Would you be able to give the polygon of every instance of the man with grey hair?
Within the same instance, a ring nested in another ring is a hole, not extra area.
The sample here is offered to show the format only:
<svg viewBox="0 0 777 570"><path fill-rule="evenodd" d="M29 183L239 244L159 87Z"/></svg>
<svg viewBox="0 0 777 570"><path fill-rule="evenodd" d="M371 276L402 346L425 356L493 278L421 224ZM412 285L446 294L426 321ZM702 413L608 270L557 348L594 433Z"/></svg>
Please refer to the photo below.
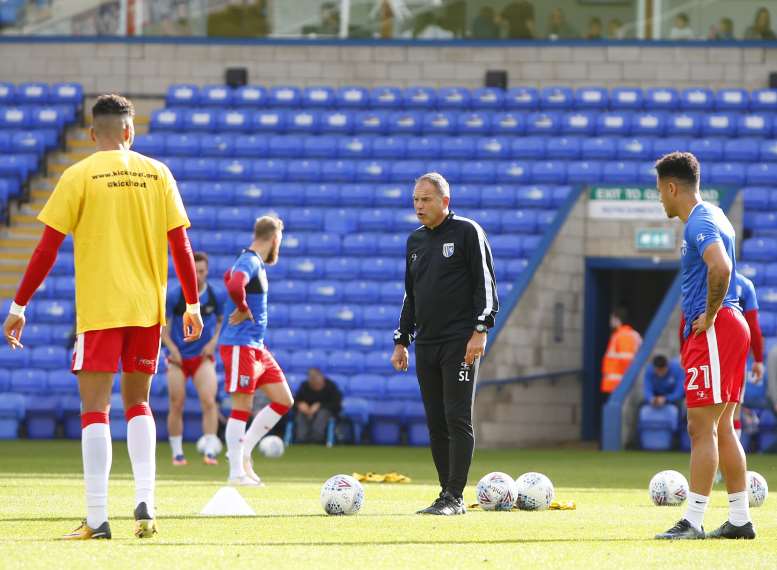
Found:
<svg viewBox="0 0 777 570"><path fill-rule="evenodd" d="M465 514L463 496L474 449L472 410L480 357L484 354L488 330L493 327L498 304L492 256L485 232L475 221L456 215L449 210L450 190L448 183L440 173L432 172L421 176L416 182L413 194L415 213L423 225L409 235L406 248L405 293L398 329L394 333L395 348L390 361L397 371L406 371L408 367L408 345L416 340L416 367L430 435L432 454L442 490L435 502L418 514L445 515Z"/></svg>

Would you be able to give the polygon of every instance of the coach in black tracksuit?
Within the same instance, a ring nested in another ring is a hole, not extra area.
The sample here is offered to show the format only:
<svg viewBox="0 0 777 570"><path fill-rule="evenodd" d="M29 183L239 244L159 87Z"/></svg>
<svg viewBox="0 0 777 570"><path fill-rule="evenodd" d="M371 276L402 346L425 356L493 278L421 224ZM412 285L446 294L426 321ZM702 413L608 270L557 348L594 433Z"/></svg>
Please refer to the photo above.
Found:
<svg viewBox="0 0 777 570"><path fill-rule="evenodd" d="M416 368L429 428L432 454L442 489L439 499L418 514L452 515L465 513L462 497L474 449L474 435L472 423L472 407L480 357L484 352L488 330L493 326L498 304L491 251L484 230L475 222L449 212L450 192L448 182L438 173L428 173L417 180L413 195L416 214L423 225L409 236L406 249L405 292L399 327L394 333L395 347L391 361L396 370L407 370L408 356L407 346L415 339Z"/></svg>

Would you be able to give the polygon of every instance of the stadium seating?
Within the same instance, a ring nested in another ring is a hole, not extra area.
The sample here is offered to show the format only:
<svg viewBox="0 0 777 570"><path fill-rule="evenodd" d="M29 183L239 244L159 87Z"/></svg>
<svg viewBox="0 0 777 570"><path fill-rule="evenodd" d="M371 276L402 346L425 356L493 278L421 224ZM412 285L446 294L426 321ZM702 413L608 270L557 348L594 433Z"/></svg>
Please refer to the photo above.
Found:
<svg viewBox="0 0 777 570"><path fill-rule="evenodd" d="M640 409L638 427L640 439L640 445L642 449L654 451L666 451L672 449L674 437L678 429L679 423L679 412L677 407L673 405L667 405L659 408L646 404Z"/></svg>

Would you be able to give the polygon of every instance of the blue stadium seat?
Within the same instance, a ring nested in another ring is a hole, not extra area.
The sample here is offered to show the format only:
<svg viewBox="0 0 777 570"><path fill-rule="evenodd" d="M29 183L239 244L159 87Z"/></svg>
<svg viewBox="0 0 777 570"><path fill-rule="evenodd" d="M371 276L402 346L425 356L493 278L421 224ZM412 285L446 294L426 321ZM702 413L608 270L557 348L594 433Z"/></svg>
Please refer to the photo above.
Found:
<svg viewBox="0 0 777 570"><path fill-rule="evenodd" d="M403 183L414 180L426 172L430 170L426 167L424 162L419 160L405 160L403 161L395 161L389 165L390 174L389 177L392 182ZM451 182L452 178L449 174L443 173Z"/></svg>
<svg viewBox="0 0 777 570"><path fill-rule="evenodd" d="M562 110L571 109L574 105L575 100L573 91L569 88L563 87L557 87L546 87L541 89L539 102L542 109L553 109Z"/></svg>
<svg viewBox="0 0 777 570"><path fill-rule="evenodd" d="M282 110L268 109L254 112L252 118L251 130L268 133L281 133L286 130L288 121L288 113Z"/></svg>
<svg viewBox="0 0 777 570"><path fill-rule="evenodd" d="M289 322L289 307L285 305L276 303L270 303L268 306L268 321L272 323L275 326L281 327L288 326Z"/></svg>
<svg viewBox="0 0 777 570"><path fill-rule="evenodd" d="M661 112L646 112L633 115L631 127L632 134L636 136L662 136L666 130L667 118L665 114Z"/></svg>
<svg viewBox="0 0 777 570"><path fill-rule="evenodd" d="M607 137L584 138L581 150L581 155L583 159L606 160L613 160L617 155L617 144L615 139Z"/></svg>
<svg viewBox="0 0 777 570"><path fill-rule="evenodd" d="M392 231L394 228L394 212L381 208L367 208L358 213L358 223L360 230L364 231L375 232ZM359 249L352 249L363 247L362 238L348 243L349 250L353 254L358 254Z"/></svg>
<svg viewBox="0 0 777 570"><path fill-rule="evenodd" d="M353 136L355 137L340 137L337 142L337 153L339 157L344 159L378 157L374 153L374 147L376 140L370 137Z"/></svg>
<svg viewBox="0 0 777 570"><path fill-rule="evenodd" d="M336 158L338 154L340 137L322 135L324 136L306 137L303 144L303 152L305 157L310 158L320 158L329 159Z"/></svg>
<svg viewBox="0 0 777 570"><path fill-rule="evenodd" d="M485 135L491 133L491 122L489 114L479 111L468 113L458 114L457 125L458 130L461 135Z"/></svg>
<svg viewBox="0 0 777 570"><path fill-rule="evenodd" d="M736 270L749 279L757 286L763 285L766 281L766 264L746 261L738 261ZM769 283L772 284L777 285L777 280L773 283Z"/></svg>
<svg viewBox="0 0 777 570"><path fill-rule="evenodd" d="M505 92L501 89L491 87L475 88L471 93L471 106L477 110L498 110L504 108L504 100Z"/></svg>
<svg viewBox="0 0 777 570"><path fill-rule="evenodd" d="M140 153L152 156L159 156L165 153L167 136L163 133L150 133L143 135L139 135L134 139L133 148L136 151Z"/></svg>
<svg viewBox="0 0 777 570"><path fill-rule="evenodd" d="M427 112L422 115L420 121L424 134L428 136L439 135L454 135L457 129L456 116L453 112ZM393 129L396 133L407 132L397 129ZM417 133L417 130L411 130L410 133Z"/></svg>
<svg viewBox="0 0 777 570"><path fill-rule="evenodd" d="M691 141L688 148L690 152L694 154L702 163L722 161L724 157L723 142L718 139L697 139Z"/></svg>
<svg viewBox="0 0 777 570"><path fill-rule="evenodd" d="M404 257L406 244L406 236L397 234L380 234L377 240L378 242L378 253L383 256L390 256L395 255Z"/></svg>
<svg viewBox="0 0 777 570"><path fill-rule="evenodd" d="M199 100L199 104L207 106L224 108L232 106L234 102L233 96L234 96L233 90L229 87L224 85L207 85L200 88Z"/></svg>
<svg viewBox="0 0 777 570"><path fill-rule="evenodd" d="M170 134L165 137L165 154L171 156L199 156L200 152L200 143L199 136L195 134L179 134Z"/></svg>
<svg viewBox="0 0 777 570"><path fill-rule="evenodd" d="M515 112L505 112L503 113L496 113L492 116L491 125L492 131L494 135L516 136L524 134L526 125L522 114Z"/></svg>
<svg viewBox="0 0 777 570"><path fill-rule="evenodd" d="M556 134L560 131L562 124L562 115L558 112L553 111L551 112L537 112L528 114L526 121L526 133L529 135L539 135L550 136Z"/></svg>
<svg viewBox="0 0 777 570"><path fill-rule="evenodd" d="M655 451L667 451L672 449L674 435L679 423L679 411L675 405L667 405L660 408L647 404L640 409L638 425L640 444L643 449Z"/></svg>
<svg viewBox="0 0 777 570"><path fill-rule="evenodd" d="M343 108L360 108L368 106L370 102L370 94L368 90L362 87L347 86L337 89L335 96L337 106Z"/></svg>
<svg viewBox="0 0 777 570"><path fill-rule="evenodd" d="M772 115L761 113L755 113L753 114L747 114L739 115L737 121L737 135L740 137L768 137L772 135L773 131Z"/></svg>
<svg viewBox="0 0 777 570"><path fill-rule="evenodd" d="M506 159L510 157L511 147L510 139L506 137L478 137L476 143L475 156L479 159Z"/></svg>
<svg viewBox="0 0 777 570"><path fill-rule="evenodd" d="M10 381L10 391L25 394L39 396L46 393L48 388L48 371L38 368L15 368L11 370Z"/></svg>
<svg viewBox="0 0 777 570"><path fill-rule="evenodd" d="M396 374L387 379L386 386L386 395L387 399L400 400L414 400L420 403L421 397L420 386L416 378L408 374Z"/></svg>
<svg viewBox="0 0 777 570"><path fill-rule="evenodd" d="M361 351L347 350L336 350L331 352L327 360L326 369L334 373L341 374L353 375L361 373L364 369L364 356Z"/></svg>
<svg viewBox="0 0 777 570"><path fill-rule="evenodd" d="M40 156L46 151L46 143L44 135L38 131L12 131L12 135L10 141L10 152L19 153L33 153Z"/></svg>
<svg viewBox="0 0 777 570"><path fill-rule="evenodd" d="M551 140L541 136L531 136L527 137L517 138L512 141L510 153L512 158L521 160L528 159L542 159L546 157L546 141Z"/></svg>
<svg viewBox="0 0 777 570"><path fill-rule="evenodd" d="M413 210L409 210L401 209L394 212L393 221L390 227L383 228L383 231L387 231L393 228L393 231L400 232L404 234L407 234L419 228L421 224Z"/></svg>
<svg viewBox="0 0 777 570"><path fill-rule="evenodd" d="M451 137L445 139L445 144L441 145L440 152L441 158L450 160L455 159L470 159L475 153L475 138L470 136L461 136L459 137Z"/></svg>
<svg viewBox="0 0 777 570"><path fill-rule="evenodd" d="M648 160L654 157L653 140L649 138L622 138L617 140L617 158L621 160Z"/></svg>
<svg viewBox="0 0 777 570"><path fill-rule="evenodd" d="M391 338L388 332L377 330L372 330L360 329L347 332L344 344L348 350L352 350L365 351L378 349L381 344L385 346L386 343L381 340L384 337Z"/></svg>
<svg viewBox="0 0 777 570"><path fill-rule="evenodd" d="M354 131L358 134L370 134L379 135L387 133L389 129L389 115L388 111L374 110L369 111L359 111L354 114Z"/></svg>
<svg viewBox="0 0 777 570"><path fill-rule="evenodd" d="M746 175L746 180L748 185L761 186L773 186L777 185L777 163L760 163L747 166Z"/></svg>
<svg viewBox="0 0 777 570"><path fill-rule="evenodd" d="M285 359L287 362L284 366L291 372L307 373L308 370L313 367L320 368L325 366L327 359L327 353L322 350L296 350L290 353L290 357Z"/></svg>
<svg viewBox="0 0 777 570"><path fill-rule="evenodd" d="M268 328L269 337L267 340L269 346L273 346L273 349L292 350L307 350L309 343L309 331L304 329L284 328L276 328L278 329Z"/></svg>
<svg viewBox="0 0 777 570"><path fill-rule="evenodd" d="M773 112L777 111L777 89L759 89L751 92L750 108L754 111L762 111Z"/></svg>
<svg viewBox="0 0 777 570"><path fill-rule="evenodd" d="M387 124L389 133L395 135L419 135L424 127L424 115L419 111L395 111L388 116Z"/></svg>
<svg viewBox="0 0 777 570"><path fill-rule="evenodd" d="M397 151L400 151L398 155L393 157L387 156L387 151L392 150L385 144L380 155L391 158L399 159L406 156L416 160L421 160L436 159L440 158L440 153L442 144L446 139L435 136L429 136L415 137L390 138L391 142L390 145L395 146Z"/></svg>
<svg viewBox="0 0 777 570"><path fill-rule="evenodd" d="M375 137L371 142L372 157L380 159L401 159L405 158L407 146L409 140L418 141L422 140L429 141L437 140L424 137L423 139L419 138L397 137L390 136L388 137ZM439 142L437 149L439 152Z"/></svg>
<svg viewBox="0 0 777 570"><path fill-rule="evenodd" d="M573 135L590 136L595 133L597 125L596 117L594 113L586 111L575 111L577 112L565 113L561 119L561 126L560 130L562 134Z"/></svg>
<svg viewBox="0 0 777 570"><path fill-rule="evenodd" d="M168 87L166 98L166 105L171 107L178 106L196 106L199 102L199 89L196 85L188 84L175 84Z"/></svg>
<svg viewBox="0 0 777 570"><path fill-rule="evenodd" d="M432 88L428 87L408 87L402 93L402 100L405 108L412 109L431 110L436 107L437 99L436 91Z"/></svg>
<svg viewBox="0 0 777 570"><path fill-rule="evenodd" d="M576 90L574 94L574 99L575 107L579 109L590 109L603 110L608 108L609 102L607 90L603 88L591 87L583 87Z"/></svg>
<svg viewBox="0 0 777 570"><path fill-rule="evenodd" d="M21 83L16 88L16 101L21 104L27 105L42 104L46 104L50 102L50 87L45 83L37 82Z"/></svg>
<svg viewBox="0 0 777 570"><path fill-rule="evenodd" d="M290 86L278 86L270 88L268 95L268 104L273 107L294 108L299 106L302 101L301 91L299 88Z"/></svg>
<svg viewBox="0 0 777 570"><path fill-rule="evenodd" d="M501 225L504 232L511 234L523 233L527 234L531 234L535 232L537 227L537 215L535 211L523 209L516 209L503 212L501 218Z"/></svg>
<svg viewBox="0 0 777 570"><path fill-rule="evenodd" d="M631 113L623 112L608 112L596 114L596 136L626 136L630 134L631 130L632 117Z"/></svg>
<svg viewBox="0 0 777 570"><path fill-rule="evenodd" d="M77 396L79 392L77 377L68 370L53 370L48 373L47 382L48 392L53 395L58 396Z"/></svg>
<svg viewBox="0 0 777 570"><path fill-rule="evenodd" d="M518 161L499 161L497 164L497 183L516 184L528 183L531 179L531 172L530 163Z"/></svg>
<svg viewBox="0 0 777 570"><path fill-rule="evenodd" d="M287 162L287 174L286 179L292 182L313 182L321 180L321 170L322 166L321 162L317 160L299 159L292 159ZM302 200L300 203L304 200L303 188L299 186L297 194L299 194Z"/></svg>
<svg viewBox="0 0 777 570"><path fill-rule="evenodd" d="M701 135L707 137L711 136L730 137L735 136L737 129L737 115L730 113L715 113L711 114L704 114L701 127Z"/></svg>
<svg viewBox="0 0 777 570"><path fill-rule="evenodd" d="M217 176L218 160L209 158L205 159L201 158L190 158L183 161L183 173L177 175L190 180L214 180ZM173 172L174 176L177 173Z"/></svg>
<svg viewBox="0 0 777 570"><path fill-rule="evenodd" d="M313 86L305 88L302 93L302 105L305 107L314 107L325 108L334 106L336 102L335 91L330 87Z"/></svg>
<svg viewBox="0 0 777 570"><path fill-rule="evenodd" d="M677 90L670 88L650 88L645 92L644 105L647 110L674 110L678 108L680 102L680 98Z"/></svg>
<svg viewBox="0 0 777 570"><path fill-rule="evenodd" d="M332 307L327 307L325 317L327 327L343 328L350 329L361 326L363 317L361 307L357 304L345 304Z"/></svg>
<svg viewBox="0 0 777 570"><path fill-rule="evenodd" d="M506 259L519 257L522 250L522 240L521 236L515 235L492 235L489 239L494 257L498 259Z"/></svg>
<svg viewBox="0 0 777 570"><path fill-rule="evenodd" d="M528 265L528 259L511 259L506 264L506 278L511 281L513 281L519 277L526 269ZM524 252L527 249L524 243ZM533 246L531 243L528 245ZM501 291L501 284L500 287L500 291ZM502 293L500 292L500 296Z"/></svg>
<svg viewBox="0 0 777 570"><path fill-rule="evenodd" d="M0 399L0 439L18 439L19 424L25 415L25 399L22 395L10 393L3 393Z"/></svg>
<svg viewBox="0 0 777 570"><path fill-rule="evenodd" d="M254 158L258 157L267 156L269 150L268 139L266 136L248 135L237 135L234 139L234 155L238 157L250 157Z"/></svg>
<svg viewBox="0 0 777 570"><path fill-rule="evenodd" d="M369 305L364 307L364 311L362 323L365 328L371 328L389 330L395 328L398 321L399 314L399 307L390 305Z"/></svg>
<svg viewBox="0 0 777 570"><path fill-rule="evenodd" d="M464 183L489 184L494 184L496 177L496 167L494 162L490 161L466 161L461 164L461 173L458 179ZM445 176L451 176L448 172Z"/></svg>
<svg viewBox="0 0 777 570"><path fill-rule="evenodd" d="M777 310L777 288L773 287L764 286L757 289L756 292L758 303L761 310L765 310L772 311Z"/></svg>
<svg viewBox="0 0 777 570"><path fill-rule="evenodd" d="M51 439L55 437L57 424L62 415L59 403L59 398L55 396L34 395L27 397L25 407L25 413L24 424L26 428L27 437L30 439Z"/></svg>
<svg viewBox="0 0 777 570"><path fill-rule="evenodd" d="M333 259L327 259L325 262L325 269L324 274L326 278L331 279L346 280L357 279L360 274L360 264L358 259L350 257L338 257Z"/></svg>
<svg viewBox="0 0 777 570"><path fill-rule="evenodd" d="M644 99L642 90L638 88L628 87L616 88L611 91L609 102L612 109L617 110L641 110L643 107Z"/></svg>
<svg viewBox="0 0 777 570"><path fill-rule="evenodd" d="M504 99L504 104L507 109L527 111L525 110L533 110L538 108L540 99L538 89L529 87L515 87L507 90Z"/></svg>
<svg viewBox="0 0 777 570"><path fill-rule="evenodd" d="M285 255L295 257L303 255L307 253L307 234L303 233L285 233L283 240L283 250Z"/></svg>
<svg viewBox="0 0 777 570"><path fill-rule="evenodd" d="M341 239L340 235L331 233L315 233L308 236L307 252L310 256L323 257L339 256L341 252Z"/></svg>
<svg viewBox="0 0 777 570"><path fill-rule="evenodd" d="M306 257L300 257L289 261L288 268L288 274L290 278L310 280L321 274L323 263L321 259Z"/></svg>
<svg viewBox="0 0 777 570"><path fill-rule="evenodd" d="M213 110L205 109L196 109L184 112L183 126L190 131L211 131L217 129L217 122L218 112Z"/></svg>
<svg viewBox="0 0 777 570"><path fill-rule="evenodd" d="M513 209L516 204L516 188L511 186L489 186L482 192L481 203L483 208Z"/></svg>
<svg viewBox="0 0 777 570"><path fill-rule="evenodd" d="M757 232L762 231L768 231L777 229L777 215L773 212L749 212L744 221L744 228L753 230Z"/></svg>
<svg viewBox="0 0 777 570"><path fill-rule="evenodd" d="M388 182L391 177L392 164L390 162L381 160L379 161L374 160L370 161L361 161L356 164L355 180L359 182L370 182L375 183Z"/></svg>
<svg viewBox="0 0 777 570"><path fill-rule="evenodd" d="M220 135L204 134L199 137L200 145L200 151L203 156L212 157L230 157L234 155L234 149L235 137L232 135Z"/></svg>
<svg viewBox="0 0 777 570"><path fill-rule="evenodd" d="M749 107L749 94L746 90L729 88L730 89L720 89L715 94L715 108L720 111L735 111L740 112L747 111Z"/></svg>
<svg viewBox="0 0 777 570"><path fill-rule="evenodd" d="M64 347L48 345L49 346L39 346L32 349L29 361L31 366L42 369L60 369L68 364L68 352Z"/></svg>
<svg viewBox="0 0 777 570"><path fill-rule="evenodd" d="M253 85L244 85L235 90L232 98L234 106L243 107L260 107L267 104L268 96L268 92L264 87Z"/></svg>
<svg viewBox="0 0 777 570"><path fill-rule="evenodd" d="M320 118L320 114L314 110L297 110L288 112L286 127L288 132L302 133L307 135L317 133Z"/></svg>
<svg viewBox="0 0 777 570"><path fill-rule="evenodd" d="M546 149L546 157L550 159L571 160L580 158L581 148L581 142L579 138L575 137L562 137L558 138L552 138L548 139Z"/></svg>
<svg viewBox="0 0 777 570"><path fill-rule="evenodd" d="M400 305L403 300L405 292L404 283L400 281L392 281L387 283L383 283L380 287L380 295L379 299L381 303L395 305Z"/></svg>
<svg viewBox="0 0 777 570"><path fill-rule="evenodd" d="M291 327L310 328L321 328L325 327L326 315L325 307L320 305L303 304L294 306L289 315L289 323Z"/></svg>
<svg viewBox="0 0 777 570"><path fill-rule="evenodd" d="M628 184L637 178L637 168L636 163L625 161L616 161L618 162L608 163L606 167L602 171L602 181L609 184Z"/></svg>
<svg viewBox="0 0 777 570"><path fill-rule="evenodd" d="M0 108L0 128L16 128L18 129L26 127L30 121L30 114L28 110L20 107L7 107L3 108Z"/></svg>
<svg viewBox="0 0 777 570"><path fill-rule="evenodd" d="M354 115L349 111L338 110L336 111L324 111L319 117L319 127L322 133L351 134L354 129Z"/></svg>
<svg viewBox="0 0 777 570"><path fill-rule="evenodd" d="M15 87L12 83L6 82L0 82L0 105L5 106L9 106L15 103L16 99Z"/></svg>
<svg viewBox="0 0 777 570"><path fill-rule="evenodd" d="M361 278L365 279L382 281L399 279L404 278L405 265L403 253L402 258L372 257L368 257L360 261L360 273Z"/></svg>
<svg viewBox="0 0 777 570"><path fill-rule="evenodd" d="M602 173L602 163L595 161L576 161L568 163L567 174L567 182L571 184L593 184L601 181Z"/></svg>
<svg viewBox="0 0 777 570"><path fill-rule="evenodd" d="M761 161L768 162L772 162L777 161L777 140L765 140L760 142L759 149L759 157Z"/></svg>
<svg viewBox="0 0 777 570"><path fill-rule="evenodd" d="M50 327L48 325L40 324L27 324L24 329L22 339L26 347L34 347L52 344L52 340Z"/></svg>
<svg viewBox="0 0 777 570"><path fill-rule="evenodd" d="M345 234L358 231L358 220L354 210L346 208L330 209L325 219L325 231L341 234ZM348 193L359 186L345 185L341 187L340 196L340 204L347 204ZM363 207L369 207L371 200L364 199Z"/></svg>
<svg viewBox="0 0 777 570"><path fill-rule="evenodd" d="M777 239L771 238L752 238L743 240L742 245L742 259L749 261L775 261L775 256L774 252L777 251Z"/></svg>
<svg viewBox="0 0 777 570"><path fill-rule="evenodd" d="M287 164L285 161L276 159L260 159L252 161L252 167L253 179L265 181L282 181L286 178L287 170Z"/></svg>
<svg viewBox="0 0 777 570"><path fill-rule="evenodd" d="M552 192L546 186L523 186L516 189L516 206L519 208L549 208L552 204Z"/></svg>
<svg viewBox="0 0 777 570"><path fill-rule="evenodd" d="M373 281L362 281L357 280L346 283L343 292L344 300L349 303L367 304L374 301L380 297L380 283Z"/></svg>
<svg viewBox="0 0 777 570"><path fill-rule="evenodd" d="M707 88L695 88L684 89L680 94L680 109L687 111L699 111L703 112L710 111L715 107L715 96L712 90Z"/></svg>
<svg viewBox="0 0 777 570"><path fill-rule="evenodd" d="M761 155L761 140L754 138L741 138L737 139L732 139L723 141L723 160L731 162L753 162L758 160Z"/></svg>
<svg viewBox="0 0 777 570"><path fill-rule="evenodd" d="M346 345L346 332L338 329L319 329L309 332L309 347L313 350L330 350L339 349Z"/></svg>
<svg viewBox="0 0 777 570"><path fill-rule="evenodd" d="M297 135L276 135L269 138L269 142L265 142L267 154L271 157L280 158L284 158L301 156L303 152L303 138Z"/></svg>
<svg viewBox="0 0 777 570"><path fill-rule="evenodd" d="M376 87L371 90L369 94L369 103L372 108L381 108L396 109L401 108L403 102L402 93L400 88L383 86L384 87Z"/></svg>
<svg viewBox="0 0 777 570"><path fill-rule="evenodd" d="M215 116L215 129L221 132L242 132L251 130L253 123L253 116L251 112L247 110L227 110L217 112Z"/></svg>
<svg viewBox="0 0 777 570"><path fill-rule="evenodd" d="M478 185L469 185L464 184L457 186L455 193L455 203L457 207L470 208L479 208L481 203L481 188L485 188Z"/></svg>
<svg viewBox="0 0 777 570"><path fill-rule="evenodd" d="M41 301L33 305L34 309L34 316L35 322L44 323L52 323L71 322L74 316L72 304L53 300Z"/></svg>
<svg viewBox="0 0 777 570"><path fill-rule="evenodd" d="M470 108L471 102L470 92L467 88L461 87L447 87L438 89L437 94L437 104L440 109L466 109Z"/></svg>
<svg viewBox="0 0 777 570"><path fill-rule="evenodd" d="M666 135L671 137L674 136L683 136L694 137L699 135L701 129L702 121L701 116L695 113L679 113L669 115L666 127Z"/></svg>
<svg viewBox="0 0 777 570"><path fill-rule="evenodd" d="M653 140L653 154L659 157L665 154L676 151L687 151L690 144L690 139L682 137L660 137Z"/></svg>
<svg viewBox="0 0 777 570"><path fill-rule="evenodd" d="M732 163L715 163L707 170L708 174L708 180L710 184L731 185L739 186L744 185L747 179L748 183L758 184L761 182L751 182L749 178L749 169L747 172L748 176L746 179L746 172L745 168L742 164ZM774 172L777 178L777 168Z"/></svg>
<svg viewBox="0 0 777 570"><path fill-rule="evenodd" d="M350 378L349 387L349 391L350 397L363 398L378 400L384 399L386 392L386 378L382 376L374 374L358 374Z"/></svg>

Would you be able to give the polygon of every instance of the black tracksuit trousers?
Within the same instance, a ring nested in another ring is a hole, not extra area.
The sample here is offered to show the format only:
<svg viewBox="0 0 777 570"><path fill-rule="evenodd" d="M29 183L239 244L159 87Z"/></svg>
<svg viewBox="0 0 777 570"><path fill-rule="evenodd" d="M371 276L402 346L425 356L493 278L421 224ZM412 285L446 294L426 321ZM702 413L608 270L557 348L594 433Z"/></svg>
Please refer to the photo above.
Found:
<svg viewBox="0 0 777 570"><path fill-rule="evenodd" d="M466 484L474 449L474 433L472 421L472 413L479 360L469 367L463 364L468 338L434 344L415 344L416 370L426 414L433 458L442 489L446 490L456 497L461 497Z"/></svg>

